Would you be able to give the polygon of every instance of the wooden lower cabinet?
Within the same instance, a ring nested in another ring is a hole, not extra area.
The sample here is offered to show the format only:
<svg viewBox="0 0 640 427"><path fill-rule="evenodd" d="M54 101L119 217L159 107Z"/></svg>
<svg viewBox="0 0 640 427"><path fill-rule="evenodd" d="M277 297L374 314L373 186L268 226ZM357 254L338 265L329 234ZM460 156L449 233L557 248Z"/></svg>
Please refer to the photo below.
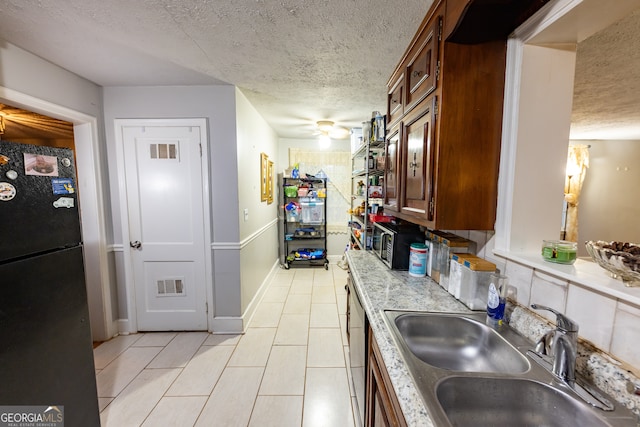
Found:
<svg viewBox="0 0 640 427"><path fill-rule="evenodd" d="M365 427L384 426L407 426L406 422L403 416L399 403L395 394L382 359L380 351L370 328L368 334L368 347L367 380L365 420Z"/></svg>

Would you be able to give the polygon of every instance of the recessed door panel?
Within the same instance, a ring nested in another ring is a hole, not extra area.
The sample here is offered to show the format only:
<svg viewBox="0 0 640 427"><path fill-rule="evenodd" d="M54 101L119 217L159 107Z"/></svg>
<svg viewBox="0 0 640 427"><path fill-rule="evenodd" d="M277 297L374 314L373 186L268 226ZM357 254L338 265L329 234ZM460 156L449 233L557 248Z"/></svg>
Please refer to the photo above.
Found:
<svg viewBox="0 0 640 427"><path fill-rule="evenodd" d="M422 115L408 122L404 126L402 150L403 152L404 182L401 211L413 215L417 215L429 219L430 213L429 207L433 197L434 177L435 133L434 129L435 121L434 111L435 107L435 96L426 101L427 106Z"/></svg>
<svg viewBox="0 0 640 427"><path fill-rule="evenodd" d="M202 130L196 126L175 126L155 124L147 126L126 126L122 127L125 159L127 195L129 213L130 249L134 278L137 324L139 330L207 330L205 278L205 239L202 166L200 149Z"/></svg>

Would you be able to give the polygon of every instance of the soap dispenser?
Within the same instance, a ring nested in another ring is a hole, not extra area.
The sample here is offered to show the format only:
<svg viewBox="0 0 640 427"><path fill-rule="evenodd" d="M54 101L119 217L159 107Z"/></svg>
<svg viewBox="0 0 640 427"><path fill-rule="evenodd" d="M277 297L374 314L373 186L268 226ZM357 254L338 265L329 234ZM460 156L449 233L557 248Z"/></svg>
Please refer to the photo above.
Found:
<svg viewBox="0 0 640 427"><path fill-rule="evenodd" d="M496 274L491 274L487 302L487 324L493 326L500 326L503 322L505 312L508 281L507 276Z"/></svg>

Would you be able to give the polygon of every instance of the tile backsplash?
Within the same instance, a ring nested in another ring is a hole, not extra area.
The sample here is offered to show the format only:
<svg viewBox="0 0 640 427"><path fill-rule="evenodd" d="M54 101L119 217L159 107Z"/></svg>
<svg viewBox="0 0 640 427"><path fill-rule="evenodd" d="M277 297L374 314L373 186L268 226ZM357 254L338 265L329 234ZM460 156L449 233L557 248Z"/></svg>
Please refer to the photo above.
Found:
<svg viewBox="0 0 640 427"><path fill-rule="evenodd" d="M640 376L640 351L638 345L640 341L640 306L632 304L566 279L539 270L532 266L495 255L492 251L492 238L495 234L490 231L452 231L456 234L470 239L476 242L478 255L495 263L504 274L509 277L509 299L523 307L534 312L529 306L533 303L549 306L565 314L579 324L581 338L588 341L598 349L622 363L636 374ZM552 313L544 311L535 311L537 315L542 316L555 325L555 317Z"/></svg>
<svg viewBox="0 0 640 427"><path fill-rule="evenodd" d="M507 259L505 272L515 290L515 301L524 307L529 307L533 303L550 306L565 314L579 324L579 336L601 350L629 366L636 374L640 373L640 353L636 344L640 341L640 308L607 295L602 294L578 284L538 271L531 267ZM552 313L540 311L538 314L555 323L555 317ZM630 343L636 343L635 347Z"/></svg>
<svg viewBox="0 0 640 427"><path fill-rule="evenodd" d="M507 309L510 325L534 342L547 331L555 328L556 317L548 311L534 310L530 307L532 303L548 306L566 314L570 318L578 323L580 340L576 370L584 376L640 417L640 396L631 395L625 388L629 381L640 385L640 306L599 291L595 287L589 287L565 277L537 269L534 263L521 262L493 253L493 232L475 231L449 231L458 235L475 241L477 245L477 255L489 260L497 265L498 269L510 278Z"/></svg>

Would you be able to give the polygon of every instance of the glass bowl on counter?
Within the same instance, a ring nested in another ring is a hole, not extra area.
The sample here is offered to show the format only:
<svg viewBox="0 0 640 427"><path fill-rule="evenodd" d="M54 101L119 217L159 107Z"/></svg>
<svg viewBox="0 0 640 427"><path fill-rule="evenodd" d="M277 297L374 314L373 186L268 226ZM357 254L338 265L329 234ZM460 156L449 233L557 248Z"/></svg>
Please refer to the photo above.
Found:
<svg viewBox="0 0 640 427"><path fill-rule="evenodd" d="M640 286L640 246L632 243L597 241L589 241L585 244L588 253L595 262L601 267L611 273L612 277L622 280L625 286L632 287Z"/></svg>
<svg viewBox="0 0 640 427"><path fill-rule="evenodd" d="M547 261L560 264L573 264L577 258L577 243L563 240L543 240L541 252L544 260Z"/></svg>

